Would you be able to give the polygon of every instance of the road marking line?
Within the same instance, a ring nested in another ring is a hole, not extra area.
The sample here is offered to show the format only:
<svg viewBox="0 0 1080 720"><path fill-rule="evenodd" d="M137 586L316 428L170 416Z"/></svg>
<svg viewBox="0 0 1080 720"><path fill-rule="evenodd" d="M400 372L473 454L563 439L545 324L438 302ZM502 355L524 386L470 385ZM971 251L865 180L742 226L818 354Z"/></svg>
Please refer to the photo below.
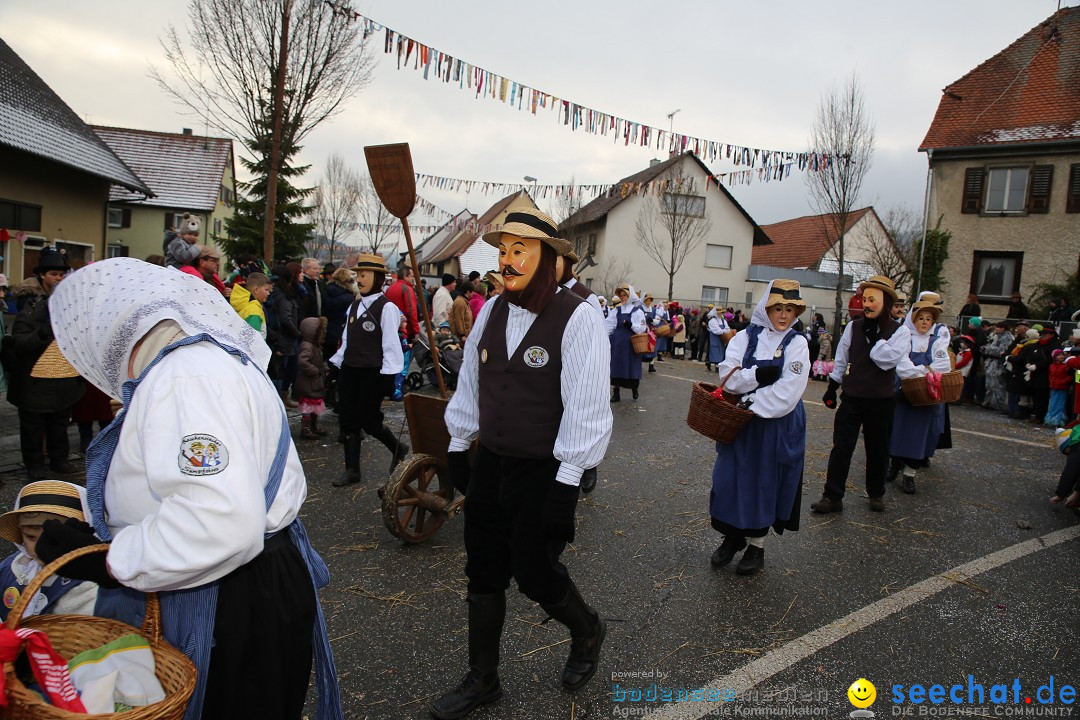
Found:
<svg viewBox="0 0 1080 720"><path fill-rule="evenodd" d="M1080 526L1073 526L1004 548L924 580L808 633L722 677L717 678L702 686L706 688L732 689L737 697L757 685L837 642L917 603L955 586L961 581L973 578L1031 554L1080 537ZM649 713L648 717L669 720L697 720L720 708L725 703L703 701L669 704Z"/></svg>
<svg viewBox="0 0 1080 720"><path fill-rule="evenodd" d="M1049 441L1045 442L1038 442L968 430L952 427L952 431L992 439L1041 448L1052 448L1053 444ZM656 373L662 377L690 382L698 382L699 380L670 375L662 373ZM804 405L812 405L820 407L824 407L824 403L803 399ZM717 381L717 378L709 378L709 380Z"/></svg>

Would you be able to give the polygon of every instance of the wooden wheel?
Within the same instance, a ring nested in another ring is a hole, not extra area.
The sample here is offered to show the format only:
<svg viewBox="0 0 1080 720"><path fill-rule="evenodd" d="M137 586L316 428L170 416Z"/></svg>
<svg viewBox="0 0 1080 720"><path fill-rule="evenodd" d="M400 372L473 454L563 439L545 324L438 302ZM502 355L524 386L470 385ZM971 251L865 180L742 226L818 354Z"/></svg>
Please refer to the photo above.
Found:
<svg viewBox="0 0 1080 720"><path fill-rule="evenodd" d="M386 529L405 542L418 543L431 538L449 516L448 512L455 492L448 481L443 481L438 474L436 458L427 454L414 454L401 463L385 486L383 497L383 518Z"/></svg>

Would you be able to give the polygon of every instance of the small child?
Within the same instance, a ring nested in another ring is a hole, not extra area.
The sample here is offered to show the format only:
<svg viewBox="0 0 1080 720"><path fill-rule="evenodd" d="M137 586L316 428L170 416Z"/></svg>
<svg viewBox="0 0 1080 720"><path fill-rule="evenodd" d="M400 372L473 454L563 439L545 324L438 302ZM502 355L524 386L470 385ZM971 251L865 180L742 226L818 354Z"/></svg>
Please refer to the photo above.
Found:
<svg viewBox="0 0 1080 720"><path fill-rule="evenodd" d="M327 317L309 317L300 322L301 342L298 358L298 367L299 371L295 384L298 397L298 408L301 415L301 439L313 439L326 435L326 431L318 427L318 417L326 412L325 401L325 386L328 367L324 359L322 349L326 333Z"/></svg>
<svg viewBox="0 0 1080 720"><path fill-rule="evenodd" d="M1044 424L1053 427L1059 427L1066 424L1068 411L1067 404L1073 382L1073 370L1066 363L1066 358L1062 349L1055 349L1052 353L1052 362L1049 368L1050 399L1048 411L1044 419Z"/></svg>
<svg viewBox="0 0 1080 720"><path fill-rule="evenodd" d="M977 378L977 372L972 372L974 365L974 356L973 351L974 339L967 335L962 335L959 341L954 369L960 371L964 379L961 399L954 404L961 405L967 402L974 402L975 382Z"/></svg>
<svg viewBox="0 0 1080 720"><path fill-rule="evenodd" d="M407 331L408 323L408 319L403 315L399 329L399 337L404 357L404 363L402 372L395 376L395 390L390 399L400 402L403 398L403 387L404 381L408 374L411 361L411 352L412 346L408 339Z"/></svg>
<svg viewBox="0 0 1080 720"><path fill-rule="evenodd" d="M0 606L0 620L5 620L26 587L44 567L36 552L43 525L47 520L65 521L69 519L86 522L89 517L84 488L67 482L47 480L27 484L20 491L15 503L15 509L0 516L0 536L15 543L17 551L0 561L0 587L3 593L3 602ZM93 582L68 579L55 575L46 581L42 588L27 606L25 617L44 613L93 615L98 586Z"/></svg>
<svg viewBox="0 0 1080 720"><path fill-rule="evenodd" d="M245 283L234 282L233 288L229 298L230 303L243 320L259 332L266 341L268 332L265 312L263 307L273 287L268 276L260 272L252 272L248 275Z"/></svg>
<svg viewBox="0 0 1080 720"><path fill-rule="evenodd" d="M440 352L453 351L459 350L461 346L458 340L454 335L449 322L443 322L438 329L436 337L436 343Z"/></svg>
<svg viewBox="0 0 1080 720"><path fill-rule="evenodd" d="M187 265L194 265L202 252L202 248L198 243L200 231L200 222L198 217L193 216L189 213L184 213L179 230L175 231L170 230L165 237L163 249L167 266L179 269Z"/></svg>

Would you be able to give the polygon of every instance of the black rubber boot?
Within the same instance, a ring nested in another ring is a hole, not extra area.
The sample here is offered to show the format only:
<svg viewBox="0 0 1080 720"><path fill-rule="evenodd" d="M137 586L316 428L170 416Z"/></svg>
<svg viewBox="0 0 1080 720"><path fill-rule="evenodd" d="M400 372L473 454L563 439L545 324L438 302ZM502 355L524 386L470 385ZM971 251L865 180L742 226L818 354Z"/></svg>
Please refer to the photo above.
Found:
<svg viewBox="0 0 1080 720"><path fill-rule="evenodd" d="M756 546L748 546L745 553L736 567L737 574L742 575L753 575L760 571L764 565L764 549Z"/></svg>
<svg viewBox="0 0 1080 720"><path fill-rule="evenodd" d="M596 611L585 603L573 582L571 581L566 597L557 604L541 606L552 618L569 628L571 633L571 649L562 674L562 683L567 690L576 691L585 685L593 676L597 669L600 650L606 634L606 624Z"/></svg>
<svg viewBox="0 0 1080 720"><path fill-rule="evenodd" d="M611 402L620 402L621 398L620 397L620 387L615 386L611 398Z"/></svg>
<svg viewBox="0 0 1080 720"><path fill-rule="evenodd" d="M892 482L896 480L903 466L903 462L893 457L890 461L889 469L885 478L886 482Z"/></svg>
<svg viewBox="0 0 1080 720"><path fill-rule="evenodd" d="M500 699L502 692L497 672L499 661L499 649L506 607L505 593L481 594L469 593L467 597L469 612L469 670L458 687L442 696L430 706L430 715L441 720L452 720L464 717L480 706Z"/></svg>
<svg viewBox="0 0 1080 720"><path fill-rule="evenodd" d="M411 451L407 442L399 441L391 429L384 424L373 436L389 449L393 455L393 460L390 468L392 472L396 467Z"/></svg>
<svg viewBox="0 0 1080 720"><path fill-rule="evenodd" d="M344 453L345 469L344 473L332 482L332 486L339 487L361 482L360 461L361 442L362 438L359 434L345 434L344 441Z"/></svg>
<svg viewBox="0 0 1080 720"><path fill-rule="evenodd" d="M744 537L735 535L726 535L723 541L713 553L710 559L711 564L715 567L722 567L728 565L733 559L735 555L746 547L747 543Z"/></svg>
<svg viewBox="0 0 1080 720"><path fill-rule="evenodd" d="M638 388L633 388L632 391L632 399L634 400L638 400L639 398L639 392Z"/></svg>
<svg viewBox="0 0 1080 720"><path fill-rule="evenodd" d="M594 490L597 482L597 468L595 467L584 470L581 478L580 485L581 492L584 494L589 494Z"/></svg>

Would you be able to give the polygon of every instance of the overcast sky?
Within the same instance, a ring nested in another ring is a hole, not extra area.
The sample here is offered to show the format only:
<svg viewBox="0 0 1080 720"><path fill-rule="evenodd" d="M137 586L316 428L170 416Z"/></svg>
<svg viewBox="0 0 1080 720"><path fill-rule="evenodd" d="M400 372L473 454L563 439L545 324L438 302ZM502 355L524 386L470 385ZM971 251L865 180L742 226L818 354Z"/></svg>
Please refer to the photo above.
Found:
<svg viewBox="0 0 1080 720"><path fill-rule="evenodd" d="M860 203L884 210L897 204L921 209L926 171L926 155L916 152L937 107L941 89L999 51L1057 10L1058 0L906 0L902 3L861 0L682 0L602 2L559 0L532 3L480 0L363 0L352 7L382 24L462 60L585 106L649 125L668 128L667 114L677 109L676 132L745 146L798 151L805 149L814 113L823 92L857 72L877 127L877 151ZM372 48L379 58L372 84L351 100L343 112L310 134L300 160L312 166L304 181L315 184L331 151L363 168L363 145L409 141L417 172L470 179L520 183L527 174L542 183L610 183L647 166L657 150L615 144L611 139L568 130L547 110L535 116L447 84L423 80L420 72L397 69L378 35ZM183 0L154 0L142 3L116 0L1 0L0 35L78 113L94 124L178 132L183 126L204 132L200 120L185 115L148 76L148 66L164 64L159 40L168 24L185 27L188 4ZM811 213L802 175L795 170L787 181L733 187L733 194L759 223L766 224ZM485 210L497 197L422 191L426 198L448 211ZM733 169L719 162L710 168L717 173Z"/></svg>

